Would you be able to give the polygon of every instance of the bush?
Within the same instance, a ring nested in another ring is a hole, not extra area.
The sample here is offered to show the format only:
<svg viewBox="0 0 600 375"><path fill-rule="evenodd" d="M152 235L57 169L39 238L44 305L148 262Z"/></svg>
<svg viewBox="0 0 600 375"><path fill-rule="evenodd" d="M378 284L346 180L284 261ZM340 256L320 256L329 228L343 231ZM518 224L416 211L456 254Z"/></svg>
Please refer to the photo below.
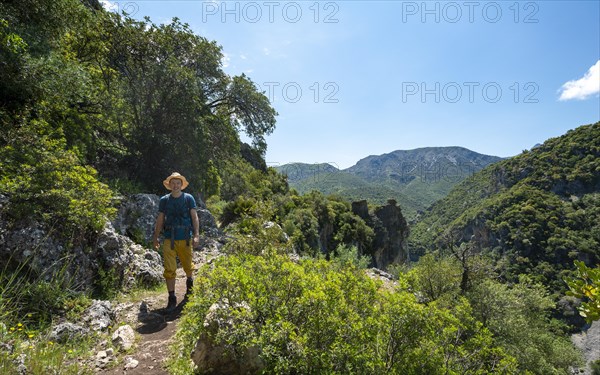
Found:
<svg viewBox="0 0 600 375"><path fill-rule="evenodd" d="M45 123L32 121L29 125L11 135L9 143L0 149L0 193L10 195L11 201L9 214L14 221L29 220L33 217L39 217L59 234L72 243L81 243L94 233L102 229L106 222L116 211L112 204L112 193L106 185L98 181L96 171L90 167L81 165L75 152L66 150L64 139L54 136Z"/></svg>
<svg viewBox="0 0 600 375"><path fill-rule="evenodd" d="M456 316L445 309L418 304L413 294L401 291L388 293L349 261L343 265L323 260L305 259L295 264L288 256L271 254L267 257L248 255L222 257L214 265L203 268L197 280L195 292L187 304L177 334L170 366L172 373L190 373L194 371L188 358L201 335L224 347L226 357L242 359L244 351L249 348L257 348L265 366L264 373L283 374L313 373L344 374L394 373L401 374L442 373L514 373L515 361L500 349L492 346L491 335L471 318L467 301ZM216 329L203 325L209 310L215 303L225 307L225 311L220 311L219 321L232 323L222 324Z"/></svg>

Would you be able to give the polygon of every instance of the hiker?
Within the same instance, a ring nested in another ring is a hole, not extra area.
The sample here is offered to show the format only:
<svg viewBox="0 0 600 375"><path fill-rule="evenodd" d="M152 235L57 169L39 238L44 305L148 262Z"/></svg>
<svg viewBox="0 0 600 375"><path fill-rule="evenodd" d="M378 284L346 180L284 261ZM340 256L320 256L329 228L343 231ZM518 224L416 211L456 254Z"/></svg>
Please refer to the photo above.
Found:
<svg viewBox="0 0 600 375"><path fill-rule="evenodd" d="M164 276L169 294L167 310L175 308L177 304L175 292L176 270L177 266L176 259L178 256L187 277L185 299L190 294L193 284L192 245L199 245L199 221L196 209L196 202L192 195L182 192L189 184L185 177L175 171L163 181L163 186L172 192L160 198L159 205L159 211L156 221L153 239L154 248L159 249L159 235L163 232L164 239L163 244Z"/></svg>

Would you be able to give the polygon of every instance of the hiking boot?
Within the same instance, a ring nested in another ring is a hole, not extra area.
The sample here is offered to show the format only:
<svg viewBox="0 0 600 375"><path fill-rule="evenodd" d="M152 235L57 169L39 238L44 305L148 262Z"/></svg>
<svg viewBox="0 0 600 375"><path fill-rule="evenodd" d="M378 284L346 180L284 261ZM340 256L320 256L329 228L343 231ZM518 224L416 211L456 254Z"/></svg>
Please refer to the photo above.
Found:
<svg viewBox="0 0 600 375"><path fill-rule="evenodd" d="M193 287L193 278L189 277L191 278L187 278L186 283L186 297L189 295L191 295Z"/></svg>
<svg viewBox="0 0 600 375"><path fill-rule="evenodd" d="M166 310L170 310L174 309L177 305L177 300L175 295L168 297L168 304L166 308Z"/></svg>

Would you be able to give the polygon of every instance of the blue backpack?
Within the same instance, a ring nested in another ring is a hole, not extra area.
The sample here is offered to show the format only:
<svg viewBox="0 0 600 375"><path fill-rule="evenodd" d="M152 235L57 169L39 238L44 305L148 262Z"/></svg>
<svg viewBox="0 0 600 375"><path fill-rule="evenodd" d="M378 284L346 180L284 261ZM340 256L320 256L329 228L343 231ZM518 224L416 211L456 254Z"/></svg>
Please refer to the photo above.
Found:
<svg viewBox="0 0 600 375"><path fill-rule="evenodd" d="M165 213L166 219L164 225L164 230L170 232L171 247L173 250L174 246L175 236L176 232L181 233L182 230L185 234L186 244L188 247L193 228L190 213L190 209L192 209L191 195L183 192L183 196L179 198L173 198L169 193L165 207Z"/></svg>

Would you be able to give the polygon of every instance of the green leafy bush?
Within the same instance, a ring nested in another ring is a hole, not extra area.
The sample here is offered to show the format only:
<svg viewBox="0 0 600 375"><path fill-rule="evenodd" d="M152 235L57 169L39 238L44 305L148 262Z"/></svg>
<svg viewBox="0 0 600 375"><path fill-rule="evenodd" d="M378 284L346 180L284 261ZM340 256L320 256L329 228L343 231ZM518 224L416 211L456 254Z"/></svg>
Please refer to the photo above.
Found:
<svg viewBox="0 0 600 375"><path fill-rule="evenodd" d="M246 348L257 348L265 365L264 373L277 374L360 374L383 373L410 374L435 373L515 373L516 363L499 348L494 347L490 333L471 317L468 302L464 301L456 314L447 309L419 304L413 295L403 291L389 292L354 266L353 262L337 263L305 258L296 264L286 255L271 254L266 257L247 255L223 257L210 267L203 268L197 280L195 292L186 306L176 337L171 365L172 373L190 373L194 371L188 357L202 335L225 348L225 356L239 359ZM222 324L216 331L203 324L211 306L216 303L226 307L219 317L234 324Z"/></svg>
<svg viewBox="0 0 600 375"><path fill-rule="evenodd" d="M91 167L81 165L75 152L65 150L64 140L54 134L44 122L31 121L27 129L16 130L10 137L10 143L0 149L0 192L10 196L9 214L16 221L38 217L50 227L73 243L82 242L95 232L101 230L107 221L116 211L112 205L113 194L106 185L98 181L96 171Z"/></svg>
<svg viewBox="0 0 600 375"><path fill-rule="evenodd" d="M569 288L567 294L584 300L579 309L580 314L590 323L593 321L600 319L600 267L592 268L588 267L581 261L575 261L576 271L574 277L565 280Z"/></svg>

